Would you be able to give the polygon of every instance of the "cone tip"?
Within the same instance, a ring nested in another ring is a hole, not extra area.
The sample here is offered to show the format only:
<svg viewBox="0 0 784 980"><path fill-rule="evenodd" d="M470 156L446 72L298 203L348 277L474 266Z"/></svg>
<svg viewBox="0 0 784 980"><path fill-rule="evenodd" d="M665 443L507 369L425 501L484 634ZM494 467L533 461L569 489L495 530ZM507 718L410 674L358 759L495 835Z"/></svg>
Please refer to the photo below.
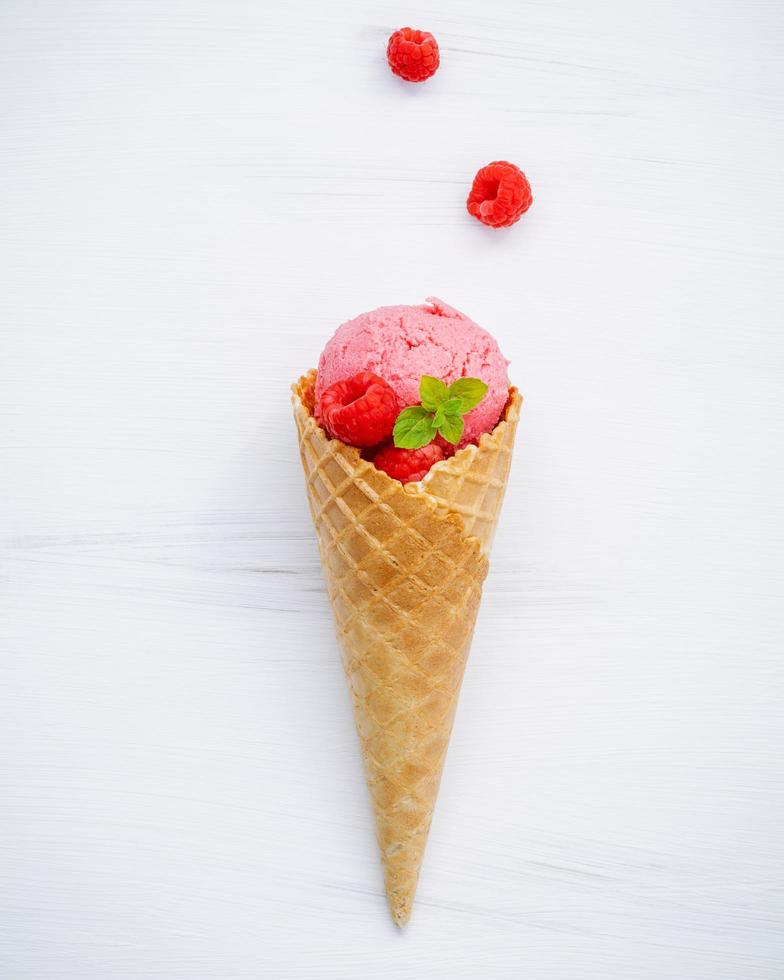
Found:
<svg viewBox="0 0 784 980"><path fill-rule="evenodd" d="M389 896L389 903L392 920L397 927L402 930L407 924L410 918L412 909L412 901L403 900Z"/></svg>

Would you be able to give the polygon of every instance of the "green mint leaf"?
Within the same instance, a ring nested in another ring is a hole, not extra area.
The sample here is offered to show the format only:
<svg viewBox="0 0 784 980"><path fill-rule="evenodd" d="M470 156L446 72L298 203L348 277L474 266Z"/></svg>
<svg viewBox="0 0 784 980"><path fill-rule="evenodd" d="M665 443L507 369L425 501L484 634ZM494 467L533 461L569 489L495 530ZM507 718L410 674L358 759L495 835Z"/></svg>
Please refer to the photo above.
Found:
<svg viewBox="0 0 784 980"><path fill-rule="evenodd" d="M451 384L448 390L450 398L460 398L462 405L462 412L465 413L478 405L484 398L488 390L488 385L484 382L477 378L460 378Z"/></svg>
<svg viewBox="0 0 784 980"><path fill-rule="evenodd" d="M393 430L393 439L395 447L410 449L418 449L430 443L436 435L437 429L434 423L434 415L421 406L413 406L405 409L399 414Z"/></svg>
<svg viewBox="0 0 784 980"><path fill-rule="evenodd" d="M445 383L437 378L425 375L420 379L420 395L422 406L429 411L435 411L448 397L449 391Z"/></svg>
<svg viewBox="0 0 784 980"><path fill-rule="evenodd" d="M459 398L450 398L440 406L439 411L444 415L459 416L463 414L464 410L462 406L462 400Z"/></svg>
<svg viewBox="0 0 784 980"><path fill-rule="evenodd" d="M464 424L462 416L458 415L447 415L438 429L439 433L450 443L456 445L459 443L463 432Z"/></svg>

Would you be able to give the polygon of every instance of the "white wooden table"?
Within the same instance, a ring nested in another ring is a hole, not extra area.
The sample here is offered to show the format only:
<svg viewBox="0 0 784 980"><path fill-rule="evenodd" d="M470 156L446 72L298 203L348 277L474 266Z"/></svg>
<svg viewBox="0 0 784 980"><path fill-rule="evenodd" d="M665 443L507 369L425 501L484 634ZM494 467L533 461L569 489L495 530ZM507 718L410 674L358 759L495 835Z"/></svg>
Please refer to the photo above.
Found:
<svg viewBox="0 0 784 980"><path fill-rule="evenodd" d="M5 0L0 7L0 970L2 980L249 980L253 979L770 980L784 976L783 463L783 11L775 0L549 2L273 3L233 0ZM341 321L365 309L437 295L495 332L527 399L515 463L412 923L399 935L387 918L368 802L296 457L287 388ZM530 175L536 203L518 227L496 234L468 218L463 203L476 168L495 158L513 159ZM427 86L405 86L385 69L385 36L405 22L434 31L442 46L442 69Z"/></svg>

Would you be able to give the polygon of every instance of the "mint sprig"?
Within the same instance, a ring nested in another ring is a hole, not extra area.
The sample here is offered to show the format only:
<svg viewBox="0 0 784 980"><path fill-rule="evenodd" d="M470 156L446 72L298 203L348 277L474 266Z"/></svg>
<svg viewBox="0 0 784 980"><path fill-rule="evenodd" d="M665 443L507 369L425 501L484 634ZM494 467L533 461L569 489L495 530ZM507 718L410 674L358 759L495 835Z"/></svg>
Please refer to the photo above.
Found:
<svg viewBox="0 0 784 980"><path fill-rule="evenodd" d="M462 437L464 426L463 416L482 401L488 390L487 384L476 378L460 378L448 386L442 380L429 376L422 376L420 383L420 394L421 404L404 409L398 416L393 431L394 445L399 448L417 449L429 444L439 434L449 443L457 445Z"/></svg>

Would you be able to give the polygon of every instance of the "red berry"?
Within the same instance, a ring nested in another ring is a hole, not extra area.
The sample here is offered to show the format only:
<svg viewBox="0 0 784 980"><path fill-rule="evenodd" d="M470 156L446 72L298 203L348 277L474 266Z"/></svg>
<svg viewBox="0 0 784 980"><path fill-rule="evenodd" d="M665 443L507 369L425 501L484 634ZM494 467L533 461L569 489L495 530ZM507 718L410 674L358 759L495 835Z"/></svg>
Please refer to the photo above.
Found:
<svg viewBox="0 0 784 980"><path fill-rule="evenodd" d="M443 450L435 443L431 443L419 449L408 449L398 448L393 445L386 446L377 452L373 460L375 466L402 483L415 482L423 479L433 465L445 458Z"/></svg>
<svg viewBox="0 0 784 980"><path fill-rule="evenodd" d="M421 82L431 77L439 67L440 60L438 44L431 33L405 27L396 31L390 36L387 49L387 60L393 73L407 81L414 82Z"/></svg>
<svg viewBox="0 0 784 980"><path fill-rule="evenodd" d="M315 413L317 421L326 428L331 436L355 447L371 447L379 444L391 435L399 410L398 400L394 391L383 379L369 371L363 371L348 379L334 383L322 392Z"/></svg>
<svg viewBox="0 0 784 980"><path fill-rule="evenodd" d="M454 455L457 450L457 445L448 442L444 437L439 434L438 433L433 441L442 451L445 458L449 458Z"/></svg>
<svg viewBox="0 0 784 980"><path fill-rule="evenodd" d="M516 222L531 206L533 199L530 185L524 173L514 164L504 161L495 161L480 169L476 175L467 202L467 208L470 214L486 225L494 227L506 227Z"/></svg>

